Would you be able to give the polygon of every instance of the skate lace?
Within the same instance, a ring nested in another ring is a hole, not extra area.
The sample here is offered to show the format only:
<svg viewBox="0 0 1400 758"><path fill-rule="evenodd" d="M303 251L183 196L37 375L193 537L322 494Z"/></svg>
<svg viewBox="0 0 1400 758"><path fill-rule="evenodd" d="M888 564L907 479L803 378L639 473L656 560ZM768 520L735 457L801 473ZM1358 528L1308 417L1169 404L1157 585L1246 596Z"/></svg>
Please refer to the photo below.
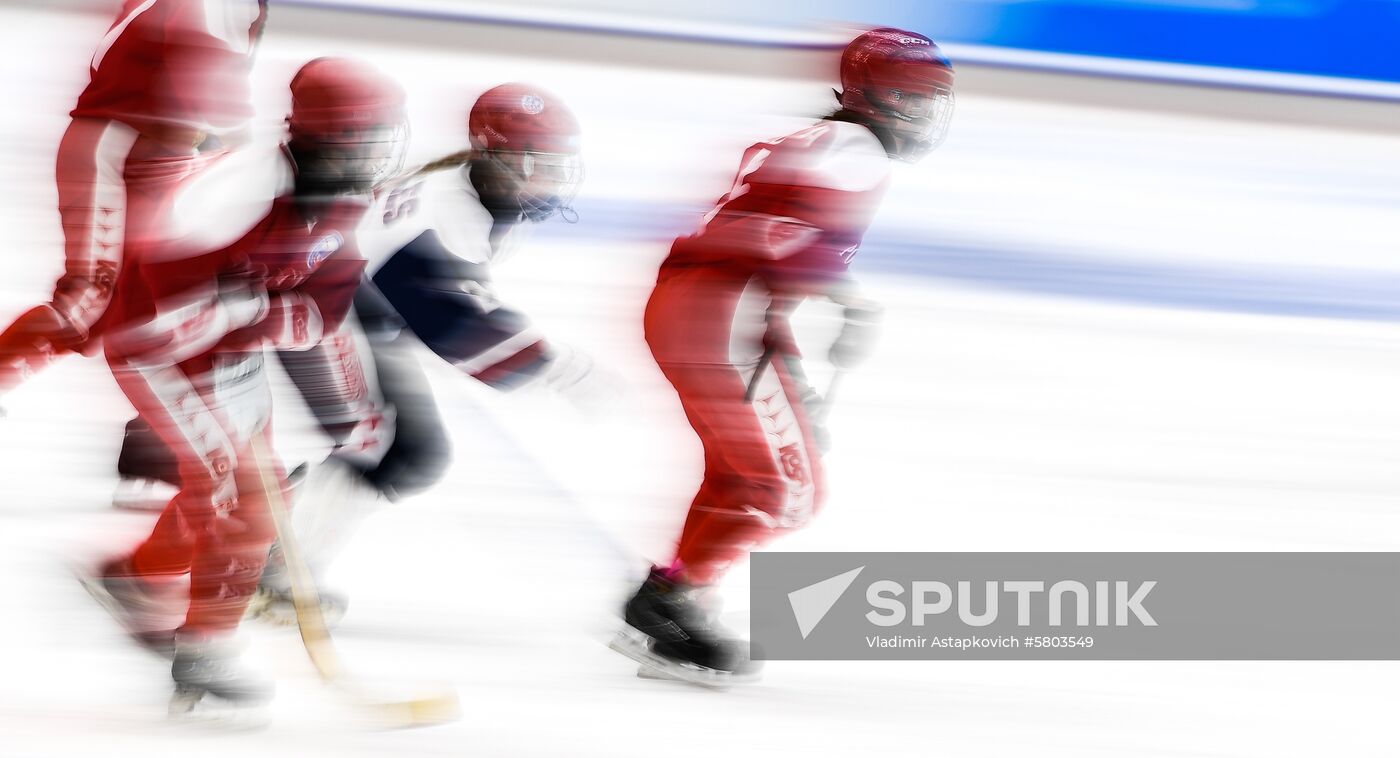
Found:
<svg viewBox="0 0 1400 758"><path fill-rule="evenodd" d="M681 639L692 639L698 642L711 643L717 640L713 630L713 622L699 602L695 591L677 591L668 600L668 626L674 626Z"/></svg>

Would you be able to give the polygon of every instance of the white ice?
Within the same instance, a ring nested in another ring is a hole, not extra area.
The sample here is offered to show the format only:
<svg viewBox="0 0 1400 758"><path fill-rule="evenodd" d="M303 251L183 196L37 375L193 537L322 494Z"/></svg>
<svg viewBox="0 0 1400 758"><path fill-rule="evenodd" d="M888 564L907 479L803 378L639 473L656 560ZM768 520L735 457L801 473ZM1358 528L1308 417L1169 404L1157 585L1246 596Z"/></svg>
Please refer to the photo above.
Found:
<svg viewBox="0 0 1400 758"><path fill-rule="evenodd" d="M544 395L496 396L425 356L458 452L448 480L429 494L383 511L360 536L333 578L353 599L336 643L357 673L389 692L431 681L455 686L466 708L461 722L428 730L380 732L316 681L294 633L252 628L249 658L277 676L281 693L265 731L233 734L166 722L164 665L134 649L70 577L67 566L130 547L153 519L110 510L115 455L128 410L99 360L70 359L6 398L0 427L0 569L8 591L0 621L0 756L334 756L381 755L572 756L1387 756L1395 753L1396 663L933 662L771 663L761 684L720 694L634 678L632 664L604 648L619 604L648 561L663 559L699 476L699 447L641 340L639 314L666 241L592 235L580 243L556 228L499 273L501 294L533 315L545 331L591 352L623 382L619 405L593 418ZM818 523L773 549L873 551L1393 550L1400 531L1400 331L1395 324L1054 297L871 271L862 280L890 309L881 349L869 365L845 380L832 418L831 501ZM1087 253L1124 261L1250 266L1262 271L1394 273L1400 138L989 97L964 90L951 142L919 167L901 170L876 228L910 227L936 239ZM470 50L339 40L279 27L275 11L258 72L265 125L275 124L288 72L311 55L354 51L401 75L413 93L417 160L453 146L460 115L475 92L506 78L546 83L573 104L586 128L587 200L663 199L699 208L724 191L741 148L826 107L822 83L471 54ZM0 123L1 322L41 299L62 265L51 162L104 18L14 6L0 10L5 114ZM326 447L284 386L277 425L281 453L289 463L316 458ZM743 624L743 570L728 585L734 623ZM820 307L803 317L820 338Z"/></svg>

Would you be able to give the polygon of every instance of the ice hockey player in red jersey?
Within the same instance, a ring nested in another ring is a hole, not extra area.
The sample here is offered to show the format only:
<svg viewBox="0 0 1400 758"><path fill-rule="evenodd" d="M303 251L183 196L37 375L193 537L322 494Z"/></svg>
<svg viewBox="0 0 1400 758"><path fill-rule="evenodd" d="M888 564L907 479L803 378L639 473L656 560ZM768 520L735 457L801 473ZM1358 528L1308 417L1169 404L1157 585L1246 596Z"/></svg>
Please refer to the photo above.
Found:
<svg viewBox="0 0 1400 758"><path fill-rule="evenodd" d="M208 694L236 704L260 703L270 697L270 685L240 668L229 641L256 586L273 539L264 475L283 481L276 464L253 454L254 437L270 438L271 399L263 363L263 348L310 349L341 326L365 269L354 238L375 184L397 171L406 127L403 96L399 86L366 64L325 57L304 65L291 82L292 104L284 150L285 185L264 218L235 243L216 251L188 254L164 248L129 247L110 312L104 348L116 379L143 419L173 453L179 469L179 494L168 504L150 536L132 552L107 563L86 585L141 642L171 655L176 698L172 707L186 710ZM187 595L180 579L189 576Z"/></svg>
<svg viewBox="0 0 1400 758"><path fill-rule="evenodd" d="M59 207L65 241L66 265L50 302L28 310L0 334L0 397L65 352L94 352L126 247L139 241L148 247L168 241L170 208L176 191L243 136L252 113L248 80L252 55L266 19L266 0L128 0L91 59L90 82L79 98L59 148L56 167Z"/></svg>
<svg viewBox="0 0 1400 758"><path fill-rule="evenodd" d="M509 83L490 88L476 99L465 121L468 147L382 185L356 236L370 275L356 294L352 314L343 327L310 350L278 353L282 366L335 446L329 458L311 469L299 487L293 518L303 557L318 580L355 533L360 522L381 505L413 496L438 482L452 459L447 433L415 351L420 343L468 376L502 392L529 385L546 388L581 406L594 409L609 397L612 383L587 355L543 336L524 313L499 299L492 280L495 267L513 256L534 226L553 218L574 219L571 201L581 182L580 126L568 106L552 93L531 84ZM147 429L129 424L119 467L126 476L173 481L167 447ZM249 613L274 623L291 624L295 618L289 583L276 548ZM346 598L318 581L323 614L333 621L345 612Z"/></svg>
<svg viewBox="0 0 1400 758"><path fill-rule="evenodd" d="M689 421L703 443L705 468L670 566L655 567L624 609L626 625L612 647L665 675L711 686L743 681L755 672L744 645L720 631L698 601L697 593L716 582L729 564L776 534L808 523L823 499L823 476L812 418L820 399L805 383L787 315L806 298L822 297L845 307L845 324L828 355L837 370L854 367L868 350L879 308L859 295L847 271L887 184L891 159L915 162L943 140L953 109L953 69L936 45L924 35L883 27L861 34L844 49L840 64L839 109L815 125L782 138L753 145L743 156L736 182L694 235L677 239L661 268L645 313L645 336L654 357L677 393Z"/></svg>

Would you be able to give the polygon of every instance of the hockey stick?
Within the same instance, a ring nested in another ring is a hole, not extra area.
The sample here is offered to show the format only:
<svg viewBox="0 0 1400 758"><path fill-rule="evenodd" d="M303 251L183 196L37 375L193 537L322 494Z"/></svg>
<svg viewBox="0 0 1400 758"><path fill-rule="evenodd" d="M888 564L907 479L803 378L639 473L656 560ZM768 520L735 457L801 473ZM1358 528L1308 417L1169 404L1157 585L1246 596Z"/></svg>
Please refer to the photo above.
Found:
<svg viewBox="0 0 1400 758"><path fill-rule="evenodd" d="M449 689L429 696L397 701L384 701L374 697L357 685L347 673L341 659L333 645L320 605L320 599L308 566L301 557L280 484L273 477L272 457L263 434L254 434L251 444L254 460L272 517L290 581L297 622L302 640L313 665L323 681L341 690L358 706L371 712L380 721L395 727L422 726L451 722L460 717L460 704L456 692Z"/></svg>
<svg viewBox="0 0 1400 758"><path fill-rule="evenodd" d="M816 412L812 414L812 422L816 424L825 424L829 415L836 392L846 371L837 367L828 382L826 390L821 396L821 402Z"/></svg>
<svg viewBox="0 0 1400 758"><path fill-rule="evenodd" d="M832 401L846 371L837 367L828 382L826 391L820 395L821 403L817 410L810 415L811 422L818 424L825 423L830 412ZM757 388L767 366L776 357L776 351L770 345L761 356L744 394L744 402L752 402L756 394Z"/></svg>
<svg viewBox="0 0 1400 758"><path fill-rule="evenodd" d="M758 385L770 361L775 357L776 351L774 347L770 345L765 347L764 351L760 357L745 392L744 397L744 402L753 402Z"/></svg>

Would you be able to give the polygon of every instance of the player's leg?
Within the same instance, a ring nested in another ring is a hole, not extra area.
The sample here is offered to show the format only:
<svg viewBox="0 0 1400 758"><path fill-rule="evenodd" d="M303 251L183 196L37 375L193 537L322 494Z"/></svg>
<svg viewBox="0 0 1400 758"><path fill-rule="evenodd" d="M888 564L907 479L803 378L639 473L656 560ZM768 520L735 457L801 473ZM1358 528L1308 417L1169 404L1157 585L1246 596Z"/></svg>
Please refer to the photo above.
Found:
<svg viewBox="0 0 1400 758"><path fill-rule="evenodd" d="M335 336L311 351L281 354L283 364L316 418L336 445L332 455L357 471L381 496L392 501L423 491L439 481L450 461L450 444L429 384L414 351L418 343L371 281L365 281L357 291L352 316Z"/></svg>
<svg viewBox="0 0 1400 758"><path fill-rule="evenodd" d="M771 335L784 331L770 320L773 296L760 279L701 269L664 277L657 285L646 311L646 338L659 366L677 393L688 420L705 448L705 476L679 541L678 562L669 568L671 575L693 585L714 584L728 564L775 528L795 526L809 517L819 477L816 459L807 448L811 433L800 401L800 386L781 359L775 359Z"/></svg>
<svg viewBox="0 0 1400 758"><path fill-rule="evenodd" d="M381 396L394 419L392 442L376 466L367 472L367 479L391 502L423 492L437 484L445 474L452 460L452 451L445 425L423 368L418 359L420 341L402 323L397 313L372 283L366 283L356 295L355 314L366 335Z"/></svg>
<svg viewBox="0 0 1400 758"><path fill-rule="evenodd" d="M190 606L183 624L176 631L172 674L178 689L171 709L188 709L207 693L235 705L259 704L271 697L271 684L239 666L233 635L255 591L275 535L263 481L284 482L279 463L253 454L251 440L257 435L269 440L271 397L261 353L216 357L213 370L195 381L205 389L197 398L205 403L201 408L188 393L181 396L171 418L176 434L161 433L182 462L181 513L195 538L190 565ZM195 487L189 485L199 471L207 474ZM211 441L214 429L223 434ZM176 436L186 441L183 448Z"/></svg>
<svg viewBox="0 0 1400 758"><path fill-rule="evenodd" d="M800 384L794 381L781 361L775 361L769 370L758 375L753 401L737 404L723 397L734 389L724 378L707 376L692 380L690 400L683 399L713 463L707 467L706 480L717 494L693 510L679 539L674 573L690 584L705 585L717 582L729 565L782 530L797 528L811 520L824 494L820 457L800 397ZM718 397L695 385L699 381L722 392ZM746 372L733 375L741 380Z"/></svg>
<svg viewBox="0 0 1400 758"><path fill-rule="evenodd" d="M183 510L197 536L191 561L189 610L175 637L171 673L177 687L171 710L188 710L207 694L237 705L255 705L266 701L273 695L270 682L240 667L234 635L256 589L275 535L261 468L270 468L268 480L280 482L285 478L276 462L257 458L246 440L240 443L238 463L233 473L238 495L232 500L210 506L190 500ZM265 436L264 449L271 449L270 435L266 427L253 433Z"/></svg>
<svg viewBox="0 0 1400 758"><path fill-rule="evenodd" d="M704 594L723 569L720 565L740 555L747 546L740 542L746 538L755 540L771 530L765 514L734 508L731 491L743 488L737 468L728 461L737 451L724 449L725 444L753 446L735 427L745 425L751 434L763 433L753 415L733 412L744 404L742 384L733 372L696 364L662 365L663 371L676 388L687 416L705 448L706 468L700 489L691 504L675 560L667 567L655 567L624 607L624 630L612 647L646 665L697 683L718 686L741 680L751 673L746 647L719 627Z"/></svg>
<svg viewBox="0 0 1400 758"><path fill-rule="evenodd" d="M672 565L654 569L626 607L627 632L614 647L669 676L715 687L753 679L758 673L745 644L717 627L714 608L703 599L731 564L783 531L801 526L811 517L822 495L821 471L810 432L798 401L799 388L780 366L760 375L754 400L744 400L745 379L753 373L707 366L663 364L663 370L676 388L690 420L706 450L705 478L687 517Z"/></svg>
<svg viewBox="0 0 1400 758"><path fill-rule="evenodd" d="M247 356L239 363L254 366L254 371L228 371L243 386L221 387L215 373L193 380L177 367L146 368L113 361L114 376L126 395L177 460L181 487L148 538L129 554L108 564L103 578L108 585L118 576L128 587L138 586L147 597L157 595L176 575L189 574L183 623L169 630L141 630L149 637L161 632L173 658L172 675L177 687L177 707L185 708L207 693L237 704L263 703L270 695L270 686L238 667L230 639L261 574L273 533L256 461L248 451L251 434L265 434L270 400L259 356ZM135 625L130 603L119 608L129 629Z"/></svg>
<svg viewBox="0 0 1400 758"><path fill-rule="evenodd" d="M341 332L309 351L279 354L284 366L312 412L337 445L325 461L313 468L299 488L292 520L306 563L319 581L353 537L361 523L384 503L415 494L438 482L451 459L446 432L425 375L414 354L415 339L389 322L392 311L383 311L370 284L356 298L355 313ZM295 616L289 583L275 549L256 602L257 614L275 623L291 623ZM332 620L345 613L345 597L322 591L323 612Z"/></svg>
<svg viewBox="0 0 1400 758"><path fill-rule="evenodd" d="M325 573L364 520L380 506L381 493L368 482L365 472L385 454L393 438L393 426L373 375L373 358L363 336L353 326L353 313L339 330L308 351L279 351L278 358L312 415L335 445L328 458L310 468L298 486L290 520L302 555L317 584L323 614L332 625L343 615L348 604L344 596L326 588ZM274 545L249 610L249 615L281 626L297 623L290 578L278 546Z"/></svg>
<svg viewBox="0 0 1400 758"><path fill-rule="evenodd" d="M78 577L88 591L123 627L137 644L167 659L173 654L174 632L181 622L188 605L187 575L194 546L194 534L189 530L178 502L173 497L166 505L150 535L134 550L106 560L94 569L80 568Z"/></svg>
<svg viewBox="0 0 1400 758"><path fill-rule="evenodd" d="M626 607L627 630L615 647L637 659L701 684L729 683L752 672L745 647L716 627L713 614L698 597L716 583L730 564L783 529L799 525L809 517L820 494L820 475L795 383L779 365L765 365L766 314L772 298L760 282L725 278L724 273L690 271L663 277L648 304L645 327L648 343L666 378L673 386L705 450L705 474L677 544L676 558L667 568L656 567Z"/></svg>
<svg viewBox="0 0 1400 758"><path fill-rule="evenodd" d="M186 377L176 369L144 370L113 359L111 365L116 381L138 412L137 425L177 462L175 482L183 484L172 494L149 536L131 550L104 563L95 576L85 581L87 588L141 644L167 657L173 653L174 635L188 607L189 595L187 581L198 535L186 512L192 508L185 501L207 502L218 487L217 467L227 469L232 456L232 446L217 425L197 427L186 418L210 414ZM205 451L223 449L223 454L205 454L191 440L202 440ZM223 460L221 465L210 460Z"/></svg>
<svg viewBox="0 0 1400 758"><path fill-rule="evenodd" d="M60 214L65 239L66 271L57 284L52 301L27 311L0 334L0 394L7 392L66 352L73 351L84 343L109 302L120 262L126 228L127 196L124 176L127 161L139 138L133 129L112 120L74 119L61 141L56 168Z"/></svg>

